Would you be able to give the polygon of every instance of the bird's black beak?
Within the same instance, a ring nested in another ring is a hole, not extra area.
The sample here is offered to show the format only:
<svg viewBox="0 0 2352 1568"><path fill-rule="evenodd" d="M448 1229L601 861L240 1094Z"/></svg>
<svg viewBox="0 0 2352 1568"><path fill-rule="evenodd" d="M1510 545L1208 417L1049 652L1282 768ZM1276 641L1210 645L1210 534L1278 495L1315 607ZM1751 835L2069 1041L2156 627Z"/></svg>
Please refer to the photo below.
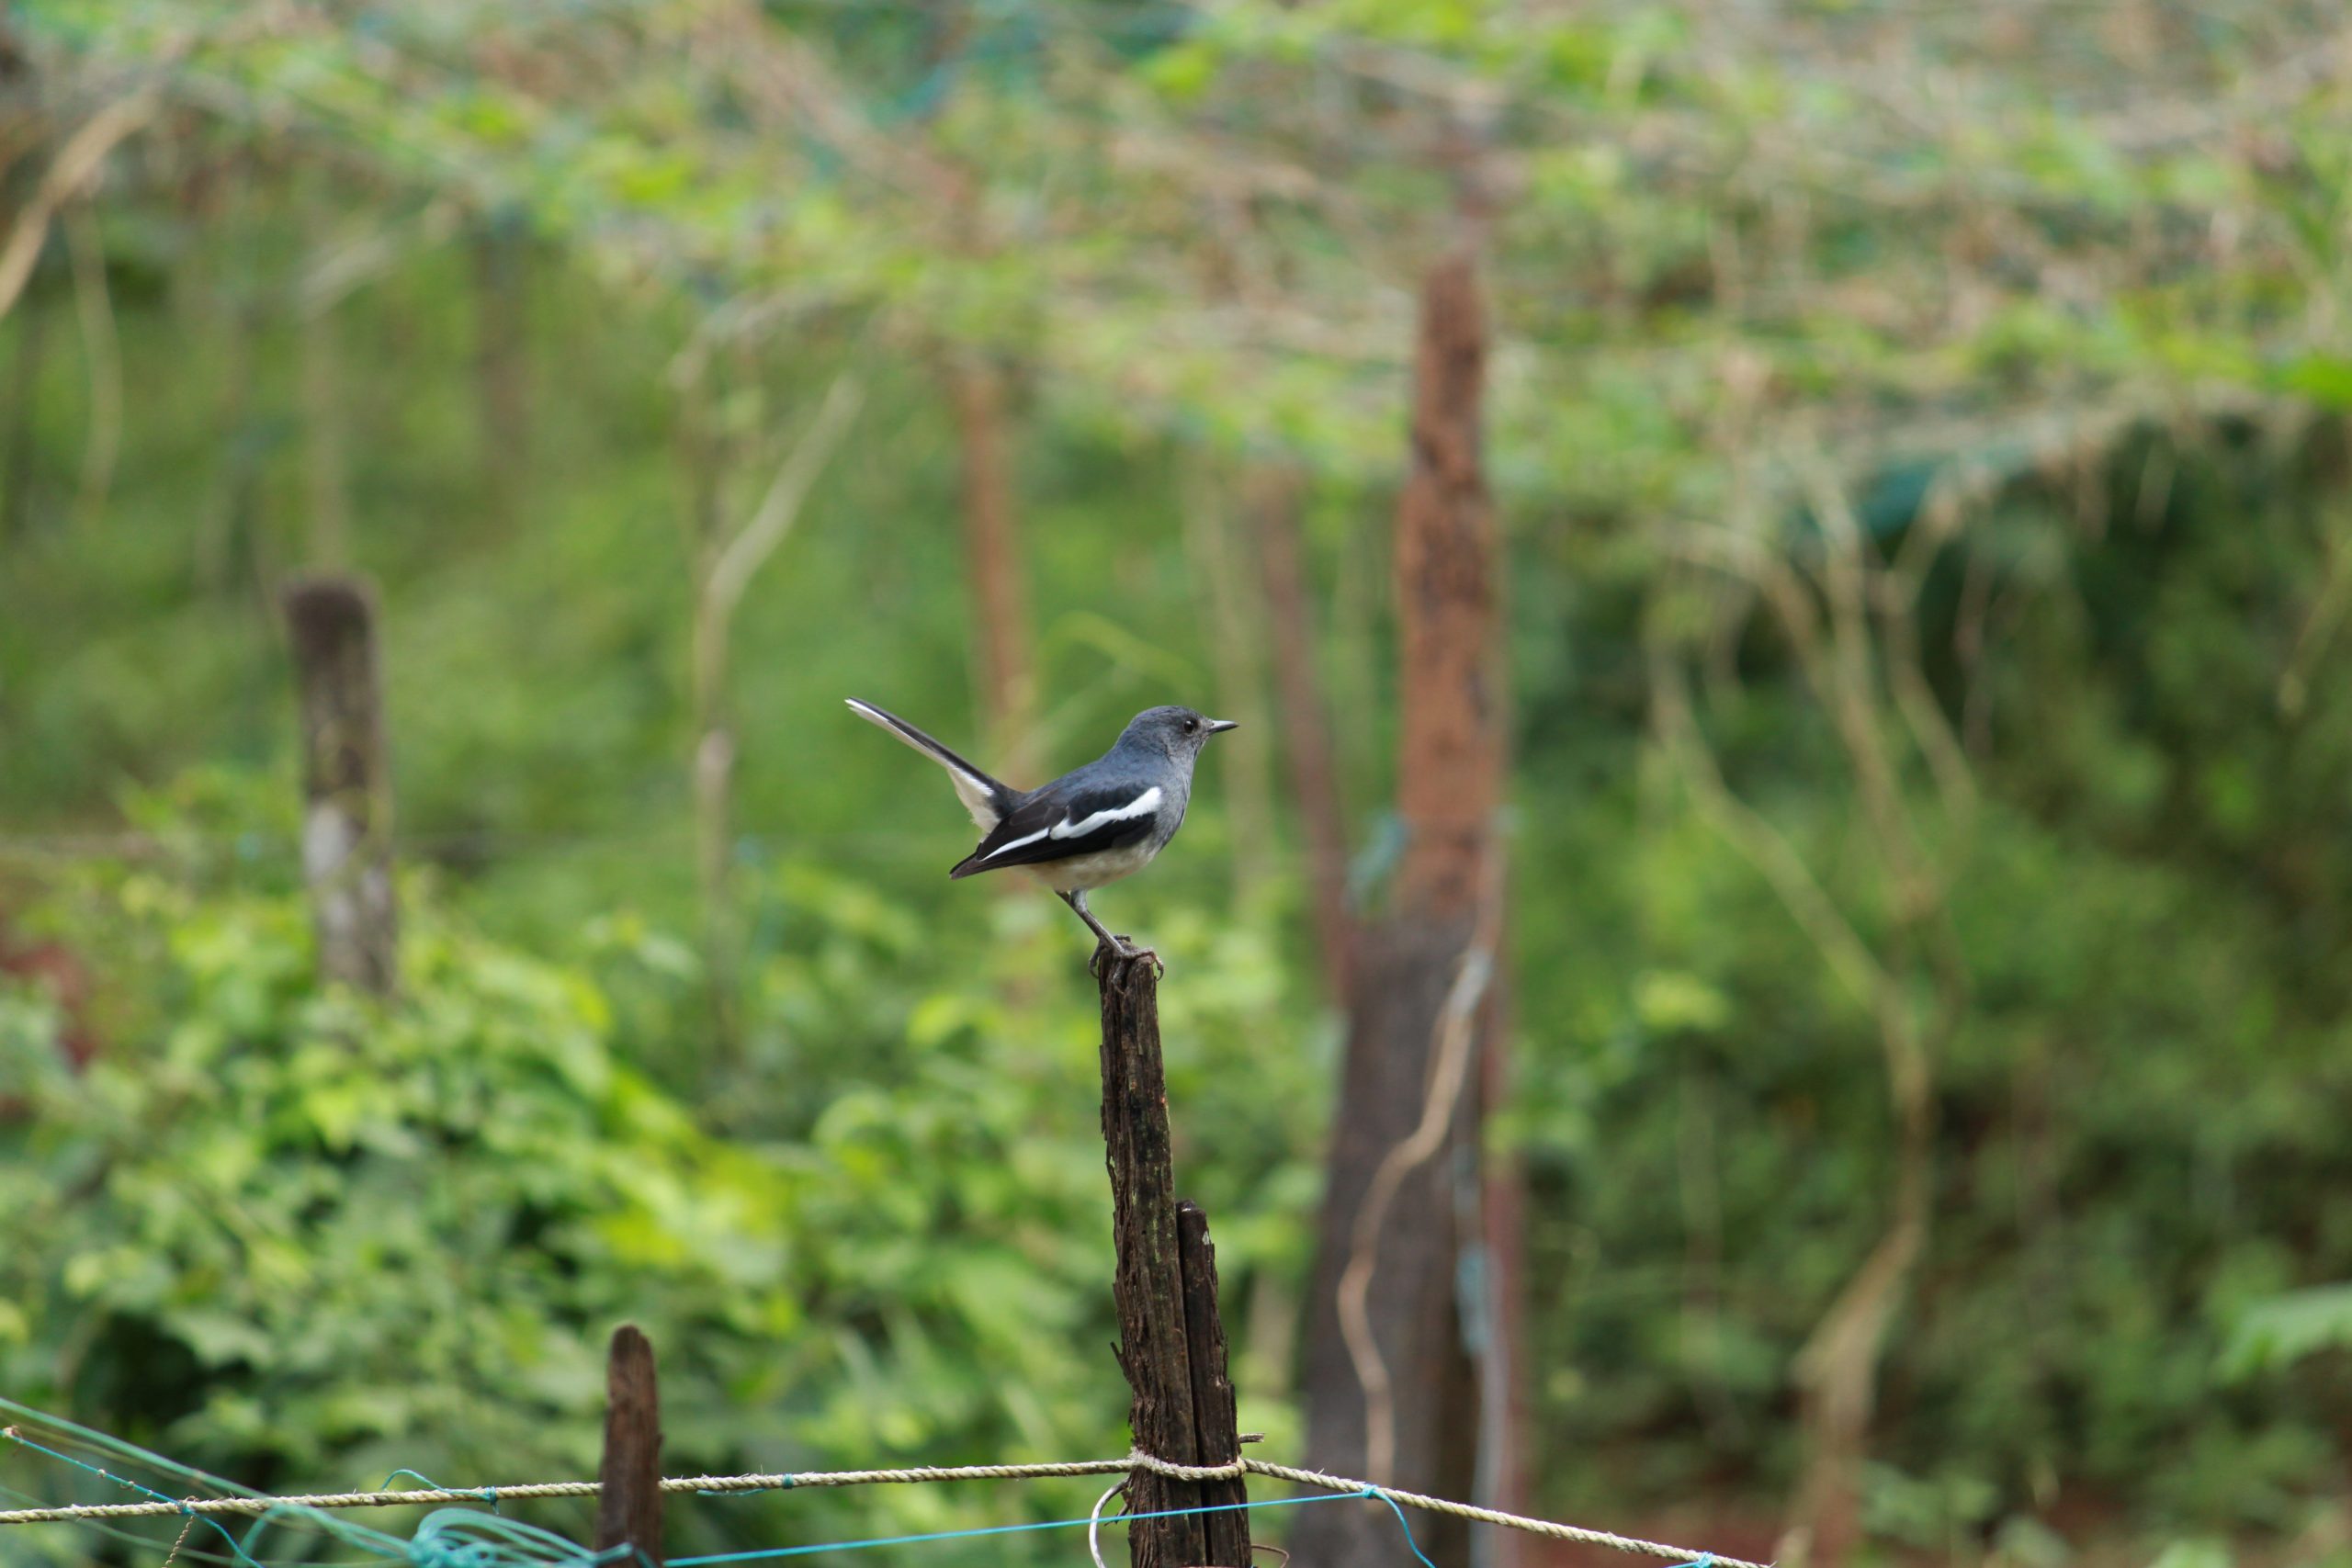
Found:
<svg viewBox="0 0 2352 1568"><path fill-rule="evenodd" d="M1207 734L1213 734L1238 728L1238 721L1212 719L1206 719L1204 722Z"/></svg>

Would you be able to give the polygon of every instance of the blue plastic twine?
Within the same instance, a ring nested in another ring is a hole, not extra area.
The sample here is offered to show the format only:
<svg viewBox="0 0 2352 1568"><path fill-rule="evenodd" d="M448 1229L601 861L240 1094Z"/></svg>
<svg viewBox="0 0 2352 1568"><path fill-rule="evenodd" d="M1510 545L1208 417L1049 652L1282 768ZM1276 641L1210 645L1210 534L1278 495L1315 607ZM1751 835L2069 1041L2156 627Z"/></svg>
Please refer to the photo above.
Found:
<svg viewBox="0 0 2352 1568"><path fill-rule="evenodd" d="M196 1514L186 1499L175 1498L131 1479L94 1465L25 1437L21 1432L11 1432L10 1438L21 1446L136 1493L152 1501L174 1505L182 1516L201 1522L217 1533L243 1568L266 1568L246 1551L243 1543L219 1522L209 1516Z"/></svg>
<svg viewBox="0 0 2352 1568"><path fill-rule="evenodd" d="M672 1559L668 1568L709 1568L713 1565L842 1551L1087 1527L1096 1521L1091 1517L1026 1524L991 1527ZM1379 1493L1368 1490L1355 1493L1320 1495L1231 1505L1215 1505L1118 1516L1102 1521L1107 1523L1131 1523L1140 1520L1241 1510L1250 1510L1382 1496ZM1435 1568L1420 1552L1408 1526L1405 1533L1416 1558L1429 1568ZM1404 1518L1400 1508L1396 1513L1401 1524Z"/></svg>
<svg viewBox="0 0 2352 1568"><path fill-rule="evenodd" d="M515 1519L460 1507L437 1509L424 1518L406 1549L413 1568L515 1568L525 1564L548 1568L594 1568L635 1555L635 1548L626 1544L594 1552L551 1531Z"/></svg>

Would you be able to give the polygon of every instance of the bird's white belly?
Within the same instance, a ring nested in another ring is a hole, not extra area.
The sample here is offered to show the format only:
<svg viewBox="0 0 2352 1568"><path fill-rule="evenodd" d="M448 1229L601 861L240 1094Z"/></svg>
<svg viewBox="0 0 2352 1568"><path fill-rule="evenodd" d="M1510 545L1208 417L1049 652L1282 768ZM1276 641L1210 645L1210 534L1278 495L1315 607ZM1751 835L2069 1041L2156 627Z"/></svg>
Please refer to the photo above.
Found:
<svg viewBox="0 0 2352 1568"><path fill-rule="evenodd" d="M1091 889L1131 874L1152 861L1158 848L1148 840L1128 846L1031 867L1034 875L1055 891L1067 892Z"/></svg>

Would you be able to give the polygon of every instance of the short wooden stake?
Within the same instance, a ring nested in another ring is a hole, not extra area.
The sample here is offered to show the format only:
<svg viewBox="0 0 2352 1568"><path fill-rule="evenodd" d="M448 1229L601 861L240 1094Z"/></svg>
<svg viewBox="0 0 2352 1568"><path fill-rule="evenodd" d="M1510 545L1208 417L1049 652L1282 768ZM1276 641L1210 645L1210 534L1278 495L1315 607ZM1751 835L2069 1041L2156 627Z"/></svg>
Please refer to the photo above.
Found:
<svg viewBox="0 0 2352 1568"><path fill-rule="evenodd" d="M1236 1411L1217 1303L1216 1273L1204 1213L1175 1198L1165 1083L1157 1012L1157 977L1150 959L1118 961L1106 953L1101 956L1102 1124L1113 1198L1116 1260L1114 1291L1120 1328L1119 1359L1133 1392L1130 1422L1138 1450L1173 1463L1210 1465L1230 1462L1240 1454ZM1234 1509L1141 1522L1128 1529L1134 1568L1247 1568L1250 1559L1247 1514ZM1130 1472L1125 1510L1132 1514L1242 1504L1247 1493L1240 1479L1204 1483L1176 1481L1141 1469Z"/></svg>
<svg viewBox="0 0 2352 1568"><path fill-rule="evenodd" d="M1179 1251L1199 1464L1224 1465L1240 1459L1237 1395L1228 1374L1227 1342L1218 1310L1218 1277L1206 1214L1196 1203L1182 1200L1177 1206ZM1202 1516L1207 1548L1206 1564L1250 1563L1250 1549L1245 1482L1238 1477L1202 1483L1201 1505L1227 1507L1230 1511Z"/></svg>
<svg viewBox="0 0 2352 1568"><path fill-rule="evenodd" d="M608 1401L599 1478L601 1483L594 1545L599 1553L625 1544L634 1548L634 1556L623 1559L624 1568L662 1568L662 1495L660 1455L662 1442L654 1353L648 1338L633 1325L622 1325L612 1336L608 1361Z"/></svg>
<svg viewBox="0 0 2352 1568"><path fill-rule="evenodd" d="M390 853L391 805L372 594L362 578L319 573L296 580L284 590L283 603L298 678L304 765L303 867L311 896L322 976L381 995L391 992L397 978L397 933Z"/></svg>

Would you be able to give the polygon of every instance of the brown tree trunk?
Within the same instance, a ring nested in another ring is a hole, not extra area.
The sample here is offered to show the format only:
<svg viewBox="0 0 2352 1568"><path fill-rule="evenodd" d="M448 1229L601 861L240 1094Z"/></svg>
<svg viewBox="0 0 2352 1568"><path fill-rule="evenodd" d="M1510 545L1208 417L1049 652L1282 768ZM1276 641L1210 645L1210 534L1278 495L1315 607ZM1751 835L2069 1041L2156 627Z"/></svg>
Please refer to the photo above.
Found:
<svg viewBox="0 0 2352 1568"><path fill-rule="evenodd" d="M1486 1324L1496 1315L1461 1288L1463 1260L1482 1232L1478 1154L1484 1066L1498 1012L1501 886L1494 828L1504 781L1505 728L1499 648L1498 541L1482 473L1480 420L1486 329L1474 255L1465 250L1437 265L1425 281L1416 363L1412 468L1396 513L1396 571L1403 660L1398 800L1408 836L1391 918L1364 935L1354 964L1349 1042L1319 1243L1306 1371L1309 1462L1340 1473L1460 1497L1476 1485L1481 1423L1478 1371L1465 1352L1464 1305ZM1301 1560L1366 1567L1411 1562L1393 1518L1373 1510L1326 1509L1299 1521ZM1449 1522L1426 1532L1424 1546L1441 1565L1468 1562L1467 1529Z"/></svg>
<svg viewBox="0 0 2352 1568"><path fill-rule="evenodd" d="M1526 1190L1524 1168L1514 1150L1486 1156L1481 1215L1484 1267L1478 1273L1482 1331L1474 1337L1485 1350L1480 1361L1480 1482L1475 1502L1523 1515L1536 1511L1528 1441L1532 1420L1530 1365L1526 1353ZM1507 1047L1511 1030L1505 997L1490 1021L1481 1088L1487 1108L1509 1103L1512 1063ZM1514 1530L1491 1530L1480 1568L1522 1568L1541 1561L1535 1539Z"/></svg>
<svg viewBox="0 0 2352 1568"><path fill-rule="evenodd" d="M1336 1005L1344 1005L1349 993L1350 960L1353 933L1348 897L1348 865L1344 812L1316 638L1314 608L1306 573L1296 479L1286 474L1261 468L1249 478L1246 501L1258 545L1258 563L1266 604L1283 746L1306 850L1311 909L1326 996Z"/></svg>
<svg viewBox="0 0 2352 1568"><path fill-rule="evenodd" d="M1476 1483L1477 1377L1465 1351L1457 1266L1476 1230L1474 1201L1454 1156L1473 1146L1479 1109L1461 1056L1484 1022L1486 976L1463 964L1472 932L1458 921L1437 927L1402 919L1380 922L1363 932L1306 1339L1307 1463L1322 1471L1464 1499ZM1300 1562L1406 1568L1412 1561L1393 1517L1381 1509L1312 1509L1299 1520L1295 1546ZM1447 1518L1424 1529L1421 1543L1442 1568L1467 1562L1467 1529ZM1454 1015L1453 1073L1438 1072L1448 1013ZM1426 1127L1428 1155L1408 1145Z"/></svg>
<svg viewBox="0 0 2352 1568"><path fill-rule="evenodd" d="M976 356L959 355L950 360L946 373L958 428L966 540L981 677L981 693L993 747L1010 778L1017 784L1034 783L1029 767L1034 698L1034 640L1023 586L1001 372Z"/></svg>
<svg viewBox="0 0 2352 1568"><path fill-rule="evenodd" d="M1398 505L1396 571L1402 647L1400 709L1403 723L1397 806L1408 830L1396 898L1403 913L1436 920L1468 918L1487 892L1494 818L1501 795L1505 744L1496 527L1482 472L1480 411L1485 354L1484 307L1473 256L1463 252L1438 265L1425 283L1416 369L1413 469Z"/></svg>

